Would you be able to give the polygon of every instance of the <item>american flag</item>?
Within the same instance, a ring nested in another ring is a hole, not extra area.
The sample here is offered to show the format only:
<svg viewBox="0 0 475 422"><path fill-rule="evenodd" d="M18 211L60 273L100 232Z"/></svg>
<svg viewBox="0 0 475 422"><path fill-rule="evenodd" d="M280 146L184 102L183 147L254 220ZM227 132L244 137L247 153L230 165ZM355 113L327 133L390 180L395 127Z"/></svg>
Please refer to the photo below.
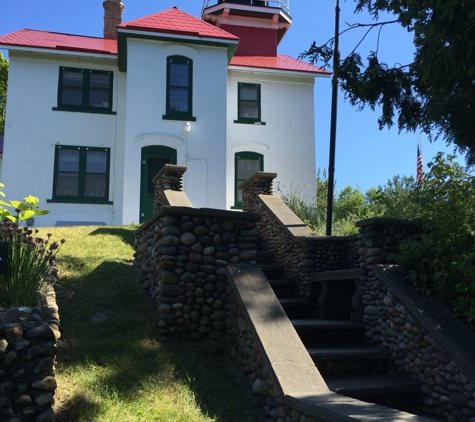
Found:
<svg viewBox="0 0 475 422"><path fill-rule="evenodd" d="M423 163L421 147L420 142L418 142L417 147L417 157L416 176L416 181L419 182L424 178Z"/></svg>

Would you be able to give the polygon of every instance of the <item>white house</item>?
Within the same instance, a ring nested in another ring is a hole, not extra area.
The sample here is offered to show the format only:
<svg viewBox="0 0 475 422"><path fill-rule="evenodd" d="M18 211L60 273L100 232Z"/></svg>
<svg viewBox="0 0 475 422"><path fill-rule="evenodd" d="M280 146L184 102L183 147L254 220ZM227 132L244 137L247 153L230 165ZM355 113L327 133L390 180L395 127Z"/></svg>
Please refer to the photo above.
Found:
<svg viewBox="0 0 475 422"><path fill-rule="evenodd" d="M105 0L104 38L23 29L0 37L0 46L9 50L10 65L2 172L1 181L18 198L31 194L39 197L50 214L36 222L44 225L90 223L117 225L143 222L152 216L153 178L166 162L188 166L184 189L195 207L240 208L240 195L237 185L258 170L278 172L277 182L285 193L292 189L309 198L315 196L314 83L316 77L328 77L329 73L294 58L277 54L277 46L291 24L287 0L205 0L201 20L175 8L121 24L122 3L118 0Z"/></svg>

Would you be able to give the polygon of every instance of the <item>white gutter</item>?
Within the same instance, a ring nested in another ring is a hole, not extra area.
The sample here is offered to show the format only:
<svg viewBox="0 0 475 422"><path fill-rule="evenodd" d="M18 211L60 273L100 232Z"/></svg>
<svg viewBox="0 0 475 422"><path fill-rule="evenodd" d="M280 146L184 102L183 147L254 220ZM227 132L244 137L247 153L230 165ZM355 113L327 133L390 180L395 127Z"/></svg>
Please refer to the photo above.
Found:
<svg viewBox="0 0 475 422"><path fill-rule="evenodd" d="M299 71L293 70L282 70L265 68L257 67L252 67L233 65L229 65L228 68L230 70L235 70L253 72L265 73L286 75L301 76L314 77L331 78L332 74L319 73L315 72Z"/></svg>

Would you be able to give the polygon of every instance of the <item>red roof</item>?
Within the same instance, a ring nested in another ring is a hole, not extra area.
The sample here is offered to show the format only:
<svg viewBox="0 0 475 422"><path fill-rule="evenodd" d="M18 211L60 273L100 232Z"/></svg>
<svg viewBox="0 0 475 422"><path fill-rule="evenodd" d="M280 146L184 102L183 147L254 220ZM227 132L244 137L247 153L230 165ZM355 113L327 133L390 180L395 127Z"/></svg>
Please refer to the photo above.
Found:
<svg viewBox="0 0 475 422"><path fill-rule="evenodd" d="M276 70L300 72L331 75L331 72L322 69L304 62L285 55L277 55L277 57L261 56L234 56L231 61L229 66L234 66L269 69Z"/></svg>
<svg viewBox="0 0 475 422"><path fill-rule="evenodd" d="M239 38L229 33L199 19L174 7L173 8L135 20L120 24L118 27L124 29L172 34L188 36L210 38L214 38L233 41L238 41Z"/></svg>
<svg viewBox="0 0 475 422"><path fill-rule="evenodd" d="M104 54L117 55L117 41L109 39L91 37L36 30L22 29L0 37L0 45L6 45L36 48L84 52L99 54Z"/></svg>

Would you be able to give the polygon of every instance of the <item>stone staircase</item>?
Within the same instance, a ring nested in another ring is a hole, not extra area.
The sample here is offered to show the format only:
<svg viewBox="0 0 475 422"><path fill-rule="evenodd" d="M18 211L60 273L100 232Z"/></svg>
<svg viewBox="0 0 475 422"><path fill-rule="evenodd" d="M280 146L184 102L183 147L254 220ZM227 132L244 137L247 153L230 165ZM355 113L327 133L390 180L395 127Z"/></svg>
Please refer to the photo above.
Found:
<svg viewBox="0 0 475 422"><path fill-rule="evenodd" d="M390 363L388 351L365 345L365 326L362 322L362 313L359 284L359 270L348 270L316 273L312 275L311 281L321 285L321 292L317 304L296 296L295 283L281 278L284 267L274 263L272 251L257 251L257 266L261 268L290 320L315 364L331 391L367 402L374 403L411 413L416 413L416 401L420 388L419 383L410 379L389 374Z"/></svg>

